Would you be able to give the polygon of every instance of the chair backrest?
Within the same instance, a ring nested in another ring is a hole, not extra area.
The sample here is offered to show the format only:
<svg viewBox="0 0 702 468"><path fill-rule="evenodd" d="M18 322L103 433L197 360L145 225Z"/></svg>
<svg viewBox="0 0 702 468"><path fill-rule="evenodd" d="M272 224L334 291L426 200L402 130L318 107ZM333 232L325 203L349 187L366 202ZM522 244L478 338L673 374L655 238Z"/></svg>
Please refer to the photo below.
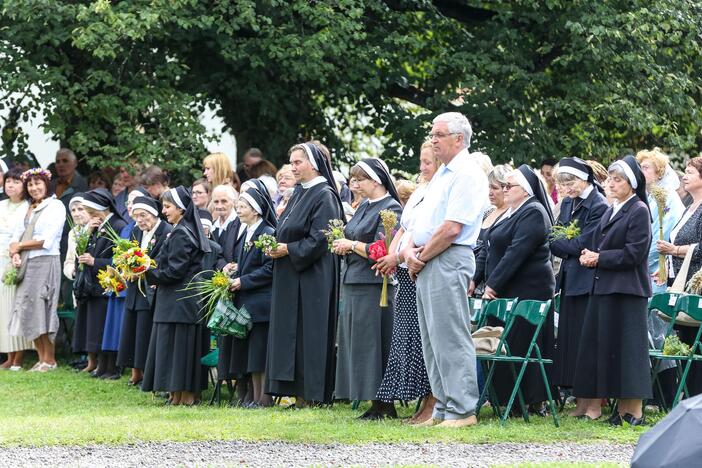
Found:
<svg viewBox="0 0 702 468"><path fill-rule="evenodd" d="M480 323L483 313L483 309L487 301L480 298L475 298L469 297L469 308L471 312L471 321L476 323Z"/></svg>
<svg viewBox="0 0 702 468"><path fill-rule="evenodd" d="M560 311L561 293L559 293L555 295L553 300L554 306L554 311L555 313L559 313Z"/></svg>
<svg viewBox="0 0 702 468"><path fill-rule="evenodd" d="M680 309L676 308L678 299L683 296L681 293L664 293L654 294L648 305L648 311L657 310L671 318L674 319Z"/></svg>
<svg viewBox="0 0 702 468"><path fill-rule="evenodd" d="M500 298L491 300L487 303L483 303L483 308L482 312L481 325L486 321L488 317L492 316L507 324L511 312L518 302L518 298L513 298L509 299L505 298Z"/></svg>
<svg viewBox="0 0 702 468"><path fill-rule="evenodd" d="M537 326L544 321L548 313L551 304L551 300L544 301L530 300L523 300L518 303L512 313L514 316L518 316L529 322L531 325Z"/></svg>
<svg viewBox="0 0 702 468"><path fill-rule="evenodd" d="M689 294L691 295L682 295L678 298L674 308L676 312L684 312L686 313L695 320L702 322L702 296Z"/></svg>

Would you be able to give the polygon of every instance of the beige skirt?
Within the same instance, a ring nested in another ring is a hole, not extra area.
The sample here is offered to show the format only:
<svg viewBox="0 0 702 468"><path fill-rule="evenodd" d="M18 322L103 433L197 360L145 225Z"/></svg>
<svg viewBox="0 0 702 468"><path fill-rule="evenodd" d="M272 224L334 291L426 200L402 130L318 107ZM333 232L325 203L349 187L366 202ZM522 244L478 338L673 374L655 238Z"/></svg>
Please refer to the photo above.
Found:
<svg viewBox="0 0 702 468"><path fill-rule="evenodd" d="M9 324L15 297L16 286L7 286L0 281L0 352L5 353L9 353L26 350L34 349L33 343L23 337L9 335ZM9 264L9 259L3 256L0 260L0 272L4 272Z"/></svg>

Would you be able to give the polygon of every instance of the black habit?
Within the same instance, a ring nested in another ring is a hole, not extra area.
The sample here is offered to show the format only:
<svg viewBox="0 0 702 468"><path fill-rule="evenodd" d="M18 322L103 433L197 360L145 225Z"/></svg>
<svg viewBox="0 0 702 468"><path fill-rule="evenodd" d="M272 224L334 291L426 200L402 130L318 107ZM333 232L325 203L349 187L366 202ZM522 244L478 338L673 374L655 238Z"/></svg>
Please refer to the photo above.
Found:
<svg viewBox="0 0 702 468"><path fill-rule="evenodd" d="M548 243L548 237L551 227L551 222L548 214L542 205L535 197L531 197L509 217L505 216L490 228L485 237L485 243L476 263L475 285L483 280L501 298L531 299L544 301L554 298L555 280L551 262L551 254ZM536 328L520 317L516 317L507 341L511 351L516 355L524 356ZM526 403L537 403L545 400L546 396L539 368L533 365L528 365L521 386ZM494 376L494 384L500 404L506 405L515 382L509 366L497 364ZM544 357L551 357L553 348L553 317L551 311L537 341ZM488 325L504 326L497 319L491 318Z"/></svg>
<svg viewBox="0 0 702 468"><path fill-rule="evenodd" d="M125 312L121 328L119 350L116 364L121 367L131 367L144 370L153 322L153 310L155 290L144 277L140 286L135 282L129 282L125 303ZM167 236L172 232L172 226L166 222L161 220L148 246L147 255L156 261ZM136 226L131 235L141 244L144 233Z"/></svg>
<svg viewBox="0 0 702 468"><path fill-rule="evenodd" d="M266 376L266 392L273 395L298 396L308 401L328 402L332 399L335 365L334 352L334 338L338 303L339 259L328 250L327 240L323 233L331 219L341 219L343 215L337 195L328 183L320 183L307 189L297 186L294 193L280 218L277 233L277 241L287 244L288 255L274 261L273 283Z"/></svg>
<svg viewBox="0 0 702 468"><path fill-rule="evenodd" d="M78 301L72 347L74 353L98 353L102 351L102 341L107 311L108 297L104 295L104 291L97 278L98 271L112 264L113 251L112 253L113 244L106 235L106 225L111 226L115 233L120 233L127 223L119 217L113 214L102 227L94 230L91 234L86 252L94 256L94 266L89 266L85 263L82 270L77 266L74 284L77 289L76 294Z"/></svg>
<svg viewBox="0 0 702 468"><path fill-rule="evenodd" d="M572 239L556 239L550 243L551 252L562 259L558 280L561 297L558 325L558 334L551 380L553 385L572 388L581 333L590 292L594 281L594 270L580 265L579 258L582 250L587 247L587 243L598 226L602 217L608 206L605 197L593 186L587 198L565 198L562 203L558 223L566 226L576 219L580 230L580 235Z"/></svg>

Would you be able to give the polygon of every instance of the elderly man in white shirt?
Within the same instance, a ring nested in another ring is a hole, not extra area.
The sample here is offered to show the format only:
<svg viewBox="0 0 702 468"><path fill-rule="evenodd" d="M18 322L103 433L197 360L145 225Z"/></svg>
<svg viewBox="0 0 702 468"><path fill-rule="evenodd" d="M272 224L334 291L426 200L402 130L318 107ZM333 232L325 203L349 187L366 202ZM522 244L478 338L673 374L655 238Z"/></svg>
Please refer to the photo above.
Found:
<svg viewBox="0 0 702 468"><path fill-rule="evenodd" d="M420 426L462 427L476 424L475 407L479 398L477 381L475 352L470 330L467 290L475 269L475 258L473 253L481 226L482 214L488 195L488 181L482 170L468 154L472 130L468 119L460 113L450 112L435 117L430 135L435 156L443 162L427 188L424 200L417 208L416 222L411 229L411 243L400 253L407 263L410 275L416 278L418 316L425 362L432 391L437 400L432 418Z"/></svg>

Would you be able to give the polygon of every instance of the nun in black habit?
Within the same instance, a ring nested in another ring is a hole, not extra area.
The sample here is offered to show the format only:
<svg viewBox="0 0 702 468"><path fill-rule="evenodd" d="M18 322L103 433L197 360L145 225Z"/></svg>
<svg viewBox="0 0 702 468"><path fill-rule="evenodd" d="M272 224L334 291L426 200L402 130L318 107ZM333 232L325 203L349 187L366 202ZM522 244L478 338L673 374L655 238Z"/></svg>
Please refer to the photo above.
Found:
<svg viewBox="0 0 702 468"><path fill-rule="evenodd" d="M545 301L554 297L555 282L548 239L552 224L552 216L549 199L542 184L533 170L525 164L508 174L503 190L508 210L485 234L485 242L476 262L476 273L472 284L479 284L483 279L486 285L483 298L519 298ZM538 366L529 364L520 386L526 403L532 405L532 410L540 413L544 412L542 403L547 397ZM525 355L536 328L521 317L517 317L508 338L508 344L513 354ZM506 406L515 381L508 365L497 365L494 376L494 385L499 403ZM539 333L538 344L544 357L551 357L553 348L553 318L551 310L546 322ZM488 324L495 326L505 326L498 320L492 317Z"/></svg>
<svg viewBox="0 0 702 468"><path fill-rule="evenodd" d="M73 337L72 348L74 353L88 354L88 365L82 371L90 372L92 377L100 377L108 372L110 353L102 352L102 343L108 304L108 299L97 278L98 271L112 264L112 243L107 236L107 226L111 227L118 234L127 224L117 213L117 209L112 194L105 189L100 188L84 193L82 204L89 218L88 226L92 230L86 252L77 258L78 264L83 266L76 269L74 284L75 295L78 303Z"/></svg>
<svg viewBox="0 0 702 468"><path fill-rule="evenodd" d="M333 252L343 257L341 294L343 309L340 313L337 339L338 349L335 388L335 399L358 400L372 400L372 407L360 418L369 419L397 418L393 402L383 402L376 398L385 370L390 350L394 309L394 286L388 285L388 307L379 306L383 280L383 276L370 269L375 262L369 258L369 248L372 243L392 233L386 233L379 213L384 210L394 211L399 221L402 210L398 195L386 165L381 159L369 158L360 161L351 168L350 174L358 192L365 199L344 229L345 238L336 240L333 245Z"/></svg>
<svg viewBox="0 0 702 468"><path fill-rule="evenodd" d="M328 151L314 141L293 146L289 152L290 167L298 183L288 204L279 219L277 231L278 248L268 254L274 258L273 283L266 376L266 392L272 395L297 396L296 406L304 406L306 402L331 402L334 382L334 339L338 303L339 259L329 251L327 241L323 233L331 219L343 219L343 209L333 178Z"/></svg>
<svg viewBox="0 0 702 468"><path fill-rule="evenodd" d="M199 215L187 189L181 186L162 193L163 212L174 228L166 239L156 260L157 267L149 270L146 276L150 285L156 285L153 325L142 385L143 391L165 391L170 393L170 405L193 405L201 391L207 388L207 372L200 360L209 350L209 332L202 318L200 301L184 290L193 277L203 270L203 258L211 252L211 247L202 227Z"/></svg>
<svg viewBox="0 0 702 468"><path fill-rule="evenodd" d="M231 357L231 361L238 361L238 365L251 381L252 387L251 401L247 407L251 408L272 405L272 398L264 392L266 357L267 353L273 271L273 259L254 246L254 242L263 234L274 235L277 222L273 205L267 190L256 187L243 192L238 200L236 209L240 220L247 227L237 253L238 263L237 273L230 288L234 293L234 304L238 307L245 307L251 315L254 326L245 339L234 338L233 350L240 350L239 354Z"/></svg>
<svg viewBox="0 0 702 468"><path fill-rule="evenodd" d="M628 156L610 165L607 188L614 201L604 214L587 247L580 256L580 264L594 270L594 284L588 303L580 342L573 388L573 395L588 400L584 417L594 419L600 416L600 402L602 398L618 398L618 407L608 421L613 425L621 425L624 420L630 425L643 425L642 400L652 398L651 372L648 351L647 302L652 293L647 260L651 239L651 217L647 203L645 178L634 156Z"/></svg>
<svg viewBox="0 0 702 468"><path fill-rule="evenodd" d="M153 322L153 310L155 289L151 287L145 277L138 286L135 282L128 282L124 316L121 331L117 365L123 368L132 368L132 374L128 384L135 385L141 382L146 361ZM160 203L149 196L141 196L134 199L132 206L132 216L137 224L132 233L134 238L153 260L157 259L161 249L167 237L172 230L171 225L160 219Z"/></svg>
<svg viewBox="0 0 702 468"><path fill-rule="evenodd" d="M587 244L608 206L605 198L601 192L603 190L595 180L591 167L584 161L578 158L563 158L560 162L555 181L564 188L566 196L562 203L557 223L566 226L576 221L580 231L579 235L571 239L561 238L551 240L550 245L552 254L563 259L558 277L558 288L560 292L559 328L551 380L552 384L566 388L572 387L580 338L589 296L594 280L594 270L582 266L579 261L580 254ZM572 416L584 414L579 405Z"/></svg>

